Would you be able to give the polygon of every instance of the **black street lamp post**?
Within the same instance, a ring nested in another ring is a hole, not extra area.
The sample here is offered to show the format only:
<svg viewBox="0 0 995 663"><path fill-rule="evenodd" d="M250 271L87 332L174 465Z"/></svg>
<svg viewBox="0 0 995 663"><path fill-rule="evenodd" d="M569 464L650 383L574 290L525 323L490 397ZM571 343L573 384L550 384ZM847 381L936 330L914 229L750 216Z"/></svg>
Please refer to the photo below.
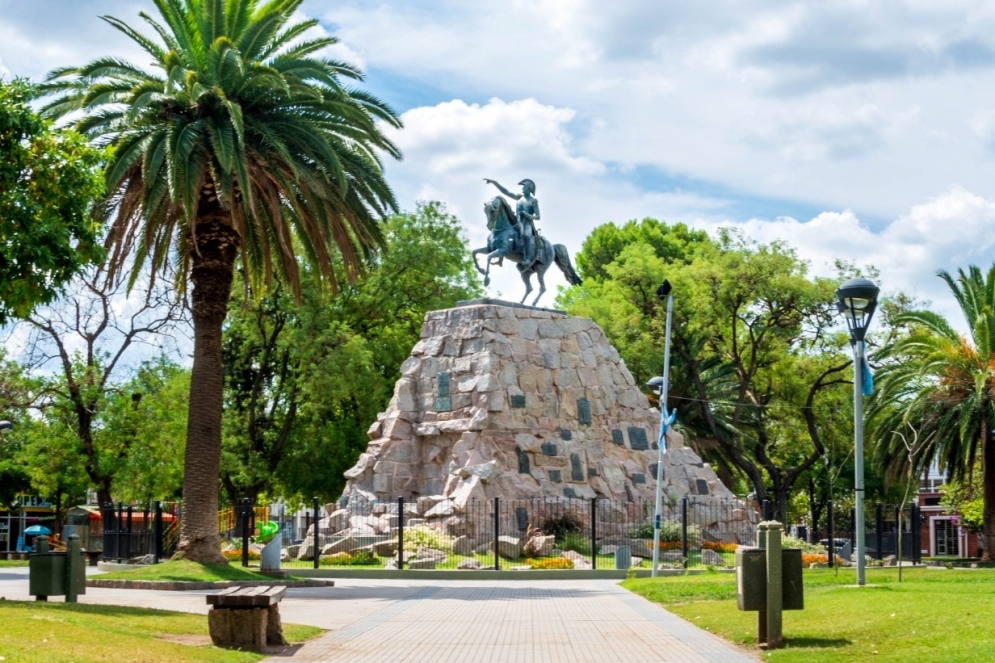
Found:
<svg viewBox="0 0 995 663"><path fill-rule="evenodd" d="M877 304L879 289L873 282L862 278L854 278L842 284L836 292L838 310L844 317L848 326L853 354L854 377L855 495L855 552L857 571L857 586L865 586L865 565L864 480L863 428L864 357L865 353L864 342L865 336Z"/></svg>

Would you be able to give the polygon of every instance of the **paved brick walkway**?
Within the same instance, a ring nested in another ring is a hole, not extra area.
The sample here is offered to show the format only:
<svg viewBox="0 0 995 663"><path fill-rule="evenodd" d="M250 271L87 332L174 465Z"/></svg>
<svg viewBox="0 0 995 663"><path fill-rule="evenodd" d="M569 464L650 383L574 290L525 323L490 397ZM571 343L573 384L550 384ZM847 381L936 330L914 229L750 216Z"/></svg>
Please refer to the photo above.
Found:
<svg viewBox="0 0 995 663"><path fill-rule="evenodd" d="M496 663L568 661L572 663L589 662L755 663L758 659L608 581L447 581L425 586L340 629L331 632L305 645L288 660L307 662L450 662ZM338 610L334 598L314 609ZM287 657L266 659L268 663L287 662Z"/></svg>
<svg viewBox="0 0 995 663"><path fill-rule="evenodd" d="M760 659L738 649L607 580L527 581L338 579L334 588L290 589L280 606L283 622L309 624L330 630L326 634L285 655L268 659L268 663L333 662L517 663L589 662L756 663ZM158 608L206 614L205 591L176 592L90 588L80 600L86 603ZM28 601L27 569L0 569L0 597Z"/></svg>

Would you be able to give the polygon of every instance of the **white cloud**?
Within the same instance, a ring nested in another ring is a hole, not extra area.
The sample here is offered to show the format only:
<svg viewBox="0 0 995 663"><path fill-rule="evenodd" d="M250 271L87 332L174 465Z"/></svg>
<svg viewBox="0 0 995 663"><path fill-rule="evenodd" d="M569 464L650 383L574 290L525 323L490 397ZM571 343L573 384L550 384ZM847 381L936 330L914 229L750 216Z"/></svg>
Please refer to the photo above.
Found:
<svg viewBox="0 0 995 663"><path fill-rule="evenodd" d="M880 284L886 292L902 291L933 302L934 307L956 325L963 326L961 315L946 286L935 274L940 269L953 273L973 263L987 269L995 257L995 203L955 185L941 195L914 206L877 232L871 230L851 211L825 212L806 222L790 218L771 220L754 219L742 224L706 222L695 224L711 231L721 225L736 225L748 236L762 242L782 240L797 248L800 256L810 262L815 274L833 276L835 260L839 259L861 265L873 265L881 271Z"/></svg>
<svg viewBox="0 0 995 663"><path fill-rule="evenodd" d="M475 245L484 239L481 204L496 193L481 181L488 176L510 187L525 176L536 180L543 213L542 232L576 252L587 233L599 223L649 216L713 228L720 223L738 223L762 240L783 235L818 266L838 257L877 264L886 282L940 302L945 296L934 270L992 260L990 201L995 199L995 157L995 105L995 88L987 83L995 66L995 6L987 0L897 0L887 3L847 0L806 3L762 0L715 0L709 3L651 0L606 3L593 0L437 0L344 0L336 4L304 3L303 12L321 16L324 30L342 40L331 54L369 68L386 102L406 98L405 129L396 135L406 161L388 165L388 175L404 208L419 198L443 198L464 220ZM149 0L0 0L0 56L11 74L38 77L51 68L109 53L143 61L135 47L96 17L106 13L137 22L137 9L151 9ZM508 297L520 289L516 274L506 267ZM781 217L792 213L800 220L749 221L748 216ZM797 209L828 210L807 220Z"/></svg>
<svg viewBox="0 0 995 663"><path fill-rule="evenodd" d="M529 100L510 102L494 99L484 106L456 101L414 109L402 115L406 128L395 136L406 153L404 162L388 165L388 173L404 206L417 199L442 199L462 220L474 247L487 243L482 204L498 192L483 183L485 177L496 179L509 188L525 176L536 180L543 216L538 228L553 242L565 244L573 256L589 232L600 223L650 216L670 222L684 222L713 232L722 225L740 227L747 236L762 242L783 240L796 248L817 275L833 275L836 259L878 267L885 292L903 291L931 301L954 322L959 314L942 281L934 277L938 268L952 271L969 264L988 265L995 257L995 202L956 185L939 195L914 205L877 230L869 227L851 210L823 212L810 219L751 219L743 223L730 220L728 206L733 201L686 192L646 193L626 182L625 175L610 170L602 163L584 156L566 130L577 116L573 112ZM518 300L524 290L516 272L508 265L496 272L490 294ZM565 285L565 281L554 268L547 277L547 286Z"/></svg>

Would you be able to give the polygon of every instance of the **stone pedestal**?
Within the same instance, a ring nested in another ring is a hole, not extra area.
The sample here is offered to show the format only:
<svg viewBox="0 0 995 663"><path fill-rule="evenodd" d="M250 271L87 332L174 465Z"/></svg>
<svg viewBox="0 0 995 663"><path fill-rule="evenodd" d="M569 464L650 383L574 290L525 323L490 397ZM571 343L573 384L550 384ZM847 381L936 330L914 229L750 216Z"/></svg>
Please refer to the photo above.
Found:
<svg viewBox="0 0 995 663"><path fill-rule="evenodd" d="M414 503L415 513L428 521L466 514L470 503L490 500L605 498L619 504L654 501L660 412L651 406L601 329L590 320L543 309L487 303L431 312L426 317L419 340L404 363L390 404L369 429L370 444L355 466L346 472L348 510L357 515L374 502L402 497ZM700 500L735 500L734 496L675 432L669 432L664 463L664 491L670 503L688 495ZM749 509L740 509L734 519L757 521Z"/></svg>

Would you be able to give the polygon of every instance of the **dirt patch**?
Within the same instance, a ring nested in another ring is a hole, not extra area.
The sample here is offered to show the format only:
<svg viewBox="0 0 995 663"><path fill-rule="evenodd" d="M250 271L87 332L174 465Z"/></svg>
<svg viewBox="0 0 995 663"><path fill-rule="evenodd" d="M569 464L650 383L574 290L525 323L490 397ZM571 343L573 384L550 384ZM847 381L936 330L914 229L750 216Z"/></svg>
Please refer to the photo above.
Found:
<svg viewBox="0 0 995 663"><path fill-rule="evenodd" d="M165 634L157 637L157 639L184 645L200 647L213 645L209 635L175 634Z"/></svg>

